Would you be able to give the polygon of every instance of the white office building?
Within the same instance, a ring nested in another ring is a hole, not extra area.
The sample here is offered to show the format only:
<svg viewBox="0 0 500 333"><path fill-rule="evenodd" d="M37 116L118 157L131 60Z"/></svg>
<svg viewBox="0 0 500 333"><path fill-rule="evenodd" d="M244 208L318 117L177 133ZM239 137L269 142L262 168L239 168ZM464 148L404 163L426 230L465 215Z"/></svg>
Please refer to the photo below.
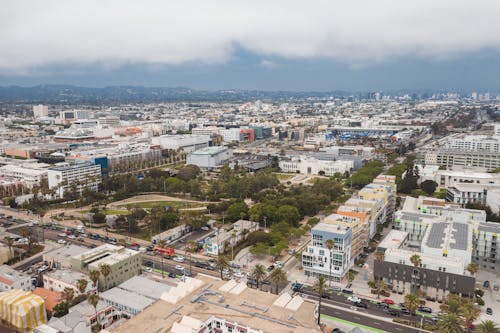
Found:
<svg viewBox="0 0 500 333"><path fill-rule="evenodd" d="M188 153L208 146L210 141L210 136L206 135L161 135L163 136L152 137L152 145L159 145L163 149L167 149L176 150L181 149Z"/></svg>
<svg viewBox="0 0 500 333"><path fill-rule="evenodd" d="M77 163L77 164L61 166L48 169L48 182L49 188L57 190L57 194L62 198L65 192L71 189L72 186L76 184L77 189L80 193L83 189L88 188L93 191L98 191L98 187L101 182L101 166L98 164L95 165L91 163Z"/></svg>
<svg viewBox="0 0 500 333"><path fill-rule="evenodd" d="M226 163L232 156L232 151L226 147L222 146L216 146L212 147L206 147L192 152L188 155L186 160L186 164L192 164L197 166L203 169L211 169L220 167Z"/></svg>
<svg viewBox="0 0 500 333"><path fill-rule="evenodd" d="M34 105L33 108L34 119L37 120L40 118L47 117L48 115L49 109L47 105L44 105L40 104L38 105Z"/></svg>
<svg viewBox="0 0 500 333"><path fill-rule="evenodd" d="M301 156L299 157L285 158L279 161L279 166L281 171L290 173L313 174L323 174L326 176L332 176L338 173L344 174L346 172L351 172L354 168L354 160L338 160L332 161L324 160L320 160L313 157Z"/></svg>

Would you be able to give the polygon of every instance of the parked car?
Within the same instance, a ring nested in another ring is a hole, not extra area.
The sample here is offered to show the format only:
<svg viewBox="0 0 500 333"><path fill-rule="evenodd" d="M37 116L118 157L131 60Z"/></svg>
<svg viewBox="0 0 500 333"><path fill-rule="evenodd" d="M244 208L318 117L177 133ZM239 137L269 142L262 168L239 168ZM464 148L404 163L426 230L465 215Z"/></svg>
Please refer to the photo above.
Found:
<svg viewBox="0 0 500 333"><path fill-rule="evenodd" d="M153 261L146 261L145 263L144 261L144 265L148 267L152 267L153 265Z"/></svg>
<svg viewBox="0 0 500 333"><path fill-rule="evenodd" d="M184 267L180 265L176 265L175 268L180 271L182 271L180 272L184 271Z"/></svg>
<svg viewBox="0 0 500 333"><path fill-rule="evenodd" d="M303 286L303 284L296 282L295 282L291 284L292 290L292 291L297 292L301 290L302 290Z"/></svg>
<svg viewBox="0 0 500 333"><path fill-rule="evenodd" d="M145 270L147 272L152 272L153 271L151 267L146 267Z"/></svg>
<svg viewBox="0 0 500 333"><path fill-rule="evenodd" d="M332 286L334 287L331 287L331 290L335 292L341 292L342 290L342 288L336 286Z"/></svg>
<svg viewBox="0 0 500 333"><path fill-rule="evenodd" d="M349 289L342 289L342 293L347 294L348 294L352 295L353 293L353 291Z"/></svg>
<svg viewBox="0 0 500 333"><path fill-rule="evenodd" d="M201 230L205 231L209 231L209 227L205 226L200 228L202 229Z"/></svg>
<svg viewBox="0 0 500 333"><path fill-rule="evenodd" d="M418 307L418 311L428 313L432 313L432 309L430 307L420 306Z"/></svg>
<svg viewBox="0 0 500 333"><path fill-rule="evenodd" d="M395 303L393 300L389 299L384 299L380 302L387 304L388 305L394 305Z"/></svg>
<svg viewBox="0 0 500 333"><path fill-rule="evenodd" d="M274 270L275 266L273 265L271 265L267 267L267 271L270 272L273 270Z"/></svg>
<svg viewBox="0 0 500 333"><path fill-rule="evenodd" d="M59 239L57 242L60 244L66 244L66 241L63 239Z"/></svg>
<svg viewBox="0 0 500 333"><path fill-rule="evenodd" d="M485 282L484 280L483 287L485 288L489 288L490 287L490 283L487 279Z"/></svg>
<svg viewBox="0 0 500 333"><path fill-rule="evenodd" d="M277 261L273 264L277 267L283 267L284 265L285 264L281 261Z"/></svg>
<svg viewBox="0 0 500 333"><path fill-rule="evenodd" d="M347 300L354 303L361 302L362 300L358 297L354 295L353 295L349 297L348 296Z"/></svg>
<svg viewBox="0 0 500 333"><path fill-rule="evenodd" d="M492 308L490 307L489 306L486 310L486 314L491 315L493 314Z"/></svg>
<svg viewBox="0 0 500 333"><path fill-rule="evenodd" d="M405 307L404 307L400 309L401 313L409 315L412 313Z"/></svg>
<svg viewBox="0 0 500 333"><path fill-rule="evenodd" d="M390 306L388 304L380 302L378 302L377 305L377 307L384 308L386 309Z"/></svg>
<svg viewBox="0 0 500 333"><path fill-rule="evenodd" d="M367 309L368 307L367 303L363 302L356 302L353 304L357 307L363 308Z"/></svg>
<svg viewBox="0 0 500 333"><path fill-rule="evenodd" d="M175 278L176 278L177 275L175 273L171 272L169 272L168 277Z"/></svg>

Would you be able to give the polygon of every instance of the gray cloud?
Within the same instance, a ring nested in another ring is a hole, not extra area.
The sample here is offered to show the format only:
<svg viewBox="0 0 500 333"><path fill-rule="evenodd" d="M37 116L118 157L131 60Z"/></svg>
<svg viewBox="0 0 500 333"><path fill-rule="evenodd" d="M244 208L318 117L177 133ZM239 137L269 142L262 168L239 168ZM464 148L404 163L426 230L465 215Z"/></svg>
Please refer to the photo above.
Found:
<svg viewBox="0 0 500 333"><path fill-rule="evenodd" d="M185 63L224 63L230 59L237 45L263 57L281 57L293 59L310 58L331 58L356 66L407 56L442 59L458 57L466 53L500 49L500 19L500 2L492 0L406 0L297 1L291 0L238 0L186 0L178 1L156 0L135 1L125 0L93 0L79 1L57 0L3 0L0 12L0 74L27 74L40 67L62 65L72 67L94 64L107 68L133 63L146 63L155 66L173 65Z"/></svg>

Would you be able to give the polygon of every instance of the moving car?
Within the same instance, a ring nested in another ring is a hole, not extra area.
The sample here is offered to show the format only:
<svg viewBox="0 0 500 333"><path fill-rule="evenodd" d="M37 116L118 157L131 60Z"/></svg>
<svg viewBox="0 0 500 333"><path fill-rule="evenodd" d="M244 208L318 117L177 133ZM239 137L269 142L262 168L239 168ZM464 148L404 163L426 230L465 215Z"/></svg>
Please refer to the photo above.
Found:
<svg viewBox="0 0 500 333"><path fill-rule="evenodd" d="M173 258L174 261L179 262L184 262L184 260L185 260L183 256L177 256Z"/></svg>
<svg viewBox="0 0 500 333"><path fill-rule="evenodd" d="M176 278L177 275L175 273L171 272L169 272L168 275L169 276L167 277Z"/></svg>
<svg viewBox="0 0 500 333"><path fill-rule="evenodd" d="M349 297L348 296L347 300L354 303L357 303L362 301L361 299L354 295L353 295Z"/></svg>
<svg viewBox="0 0 500 333"><path fill-rule="evenodd" d="M393 309L389 309L387 312L388 314L392 316L396 316L399 317L400 315L399 311Z"/></svg>
<svg viewBox="0 0 500 333"><path fill-rule="evenodd" d="M184 271L184 267L180 265L176 265L175 268L180 271L182 271L180 272Z"/></svg>
<svg viewBox="0 0 500 333"><path fill-rule="evenodd" d="M146 267L145 270L147 272L152 272L153 271L151 267Z"/></svg>
<svg viewBox="0 0 500 333"><path fill-rule="evenodd" d="M388 305L394 305L395 303L393 300L389 299L384 299L380 302L387 304Z"/></svg>

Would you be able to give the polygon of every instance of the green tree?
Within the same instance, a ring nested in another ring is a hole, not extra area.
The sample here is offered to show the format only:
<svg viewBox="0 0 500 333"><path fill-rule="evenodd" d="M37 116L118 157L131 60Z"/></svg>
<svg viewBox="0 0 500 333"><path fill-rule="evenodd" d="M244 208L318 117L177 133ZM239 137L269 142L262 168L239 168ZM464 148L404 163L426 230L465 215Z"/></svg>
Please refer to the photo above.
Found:
<svg viewBox="0 0 500 333"><path fill-rule="evenodd" d="M355 275L353 271L349 270L346 274L346 278L348 282L349 287L354 280L355 276Z"/></svg>
<svg viewBox="0 0 500 333"><path fill-rule="evenodd" d="M89 277L92 282L93 282L93 286L96 287L100 276L100 271L98 270L91 270L89 273Z"/></svg>
<svg viewBox="0 0 500 333"><path fill-rule="evenodd" d="M7 236L5 237L4 238L5 242L9 249L9 255L10 255L9 259L13 258L14 256L13 250L14 238Z"/></svg>
<svg viewBox="0 0 500 333"><path fill-rule="evenodd" d="M99 295L95 294L91 294L88 298L88 302L94 309L96 318L97 326L100 327L99 318L97 314L97 307L100 300L100 299Z"/></svg>
<svg viewBox="0 0 500 333"><path fill-rule="evenodd" d="M462 320L458 314L443 312L439 317L438 321L436 325L438 333L463 333L463 331Z"/></svg>
<svg viewBox="0 0 500 333"><path fill-rule="evenodd" d="M428 195L432 195L435 191L437 189L438 185L435 181L429 180L425 180L420 184L420 188Z"/></svg>
<svg viewBox="0 0 500 333"><path fill-rule="evenodd" d="M69 304L71 303L74 298L75 289L68 287L66 287L61 294L61 296L64 300L66 302Z"/></svg>
<svg viewBox="0 0 500 333"><path fill-rule="evenodd" d="M480 314L480 309L474 304L470 302L466 302L460 306L460 313L461 315L464 319L466 328L471 326L471 325L475 320L479 318Z"/></svg>
<svg viewBox="0 0 500 333"><path fill-rule="evenodd" d="M180 180L187 181L194 179L201 173L201 171L199 167L195 165L192 165L188 164L183 167L178 171L177 176Z"/></svg>
<svg viewBox="0 0 500 333"><path fill-rule="evenodd" d="M300 214L297 208L293 206L289 205L283 205L278 208L278 209L277 213L279 221L283 221L288 223L289 225L297 227L299 223L300 219Z"/></svg>
<svg viewBox="0 0 500 333"><path fill-rule="evenodd" d="M100 272L103 276L105 280L106 287L102 289L106 289L109 288L107 278L111 272L111 266L107 264L102 264L98 267L100 267Z"/></svg>
<svg viewBox="0 0 500 333"><path fill-rule="evenodd" d="M227 217L229 221L234 222L242 218L244 219L248 217L248 214L249 210L247 205L243 202L237 202L230 205L227 212Z"/></svg>
<svg viewBox="0 0 500 333"><path fill-rule="evenodd" d="M88 285L88 281L85 279L78 279L76 283L77 288L81 294L84 294L86 289Z"/></svg>
<svg viewBox="0 0 500 333"><path fill-rule="evenodd" d="M273 271L269 277L270 281L275 284L276 288L276 294L278 294L279 288L282 285L287 283L288 281L286 273L280 266Z"/></svg>
<svg viewBox="0 0 500 333"><path fill-rule="evenodd" d="M223 281L223 273L224 269L226 269L230 267L228 258L227 257L223 255L219 255L217 258L216 263L216 267L220 272L220 276Z"/></svg>
<svg viewBox="0 0 500 333"><path fill-rule="evenodd" d="M478 269L478 265L476 263L470 262L472 263L469 263L467 267L467 270L471 275L475 275L477 273Z"/></svg>
<svg viewBox="0 0 500 333"><path fill-rule="evenodd" d="M256 283L258 289L259 287L259 283L265 278L267 274L265 268L262 264L257 264L254 268L252 272L252 277L255 279Z"/></svg>
<svg viewBox="0 0 500 333"><path fill-rule="evenodd" d="M326 282L324 276L320 275L313 286L313 290L318 296L318 313L317 324L320 325L321 305L323 295L325 291L326 286Z"/></svg>
<svg viewBox="0 0 500 333"><path fill-rule="evenodd" d="M379 297L381 292L386 290L388 286L387 285L383 280L383 279L376 278L374 279L369 281L368 284L372 289L376 290L377 296L378 299Z"/></svg>
<svg viewBox="0 0 500 333"><path fill-rule="evenodd" d="M331 250L332 250L334 245L334 241L331 239L327 239L325 243L326 246L329 251L329 286L331 286L331 282L332 262L332 255Z"/></svg>
<svg viewBox="0 0 500 333"><path fill-rule="evenodd" d="M417 296L416 294L406 294L404 298L404 303L405 307L409 310L411 314L415 314L420 304L420 300Z"/></svg>
<svg viewBox="0 0 500 333"><path fill-rule="evenodd" d="M487 321L483 321L478 325L476 326L475 331L477 333L500 333L500 329L498 325L494 322L491 320L485 320Z"/></svg>
<svg viewBox="0 0 500 333"><path fill-rule="evenodd" d="M93 223L100 224L104 224L106 220L106 215L100 212L93 214L92 219Z"/></svg>
<svg viewBox="0 0 500 333"><path fill-rule="evenodd" d="M57 318L63 317L63 316L67 314L69 309L69 305L66 301L62 301L54 307L53 312L53 316Z"/></svg>

